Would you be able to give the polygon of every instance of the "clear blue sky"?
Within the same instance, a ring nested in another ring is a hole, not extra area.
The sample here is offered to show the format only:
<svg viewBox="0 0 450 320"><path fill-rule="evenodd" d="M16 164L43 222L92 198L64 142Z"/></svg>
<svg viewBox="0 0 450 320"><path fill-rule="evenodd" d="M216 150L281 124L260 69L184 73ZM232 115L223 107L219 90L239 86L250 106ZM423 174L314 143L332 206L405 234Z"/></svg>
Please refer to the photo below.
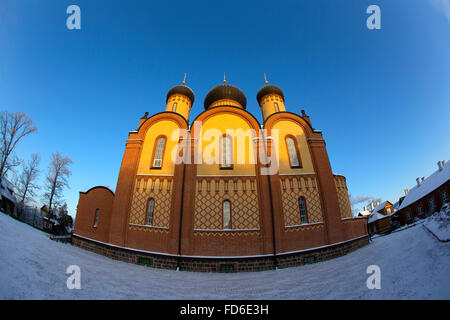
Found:
<svg viewBox="0 0 450 320"><path fill-rule="evenodd" d="M166 92L173 86L181 83L184 73L188 73L187 84L195 91L196 99L191 114L191 120L203 110L203 99L210 89L221 82L225 71L228 83L238 86L247 95L249 111L261 120L261 114L255 97L258 89L264 85L263 72L267 73L269 82L280 86L285 94L287 110L299 113L302 108L310 115L313 126L323 131L333 171L346 176L350 194L354 196L371 196L395 202L406 187L413 187L416 176L427 176L437 169L436 161L450 158L450 16L448 0L413 0L367 1L363 0L243 1L126 1L0 0L0 109L26 112L35 122L40 132L26 138L17 148L17 154L26 161L34 151L41 154L42 183L53 151L59 151L73 159L70 189L64 191L71 215L75 215L79 192L96 185L115 187L128 133L136 128L140 117L147 111L151 114L164 110ZM81 30L68 30L66 9L71 3L81 7ZM366 9L371 3L381 7L381 30L368 30Z"/></svg>

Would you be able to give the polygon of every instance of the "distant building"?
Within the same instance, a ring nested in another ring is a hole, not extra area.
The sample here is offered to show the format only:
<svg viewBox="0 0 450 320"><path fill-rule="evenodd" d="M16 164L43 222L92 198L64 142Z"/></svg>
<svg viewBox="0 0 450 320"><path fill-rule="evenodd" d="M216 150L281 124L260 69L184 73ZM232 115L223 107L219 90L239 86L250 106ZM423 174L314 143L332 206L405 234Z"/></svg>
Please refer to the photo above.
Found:
<svg viewBox="0 0 450 320"><path fill-rule="evenodd" d="M383 233L389 231L391 227L392 222L391 218L394 212L394 207L389 201L385 201L378 204L371 213L368 219L368 231L373 234L374 233Z"/></svg>
<svg viewBox="0 0 450 320"><path fill-rule="evenodd" d="M48 209L47 205L43 205L40 209L41 216L44 217L48 217L49 210Z"/></svg>
<svg viewBox="0 0 450 320"><path fill-rule="evenodd" d="M438 161L438 170L426 178L416 178L416 185L407 192L396 213L396 217L401 225L412 223L417 218L424 218L439 210L445 203L449 202L450 182L449 184L450 174L450 166L448 162L442 161Z"/></svg>
<svg viewBox="0 0 450 320"><path fill-rule="evenodd" d="M8 214L13 214L15 211L16 206L17 202L16 198L14 194L14 187L4 176L0 181L0 211L1 211Z"/></svg>

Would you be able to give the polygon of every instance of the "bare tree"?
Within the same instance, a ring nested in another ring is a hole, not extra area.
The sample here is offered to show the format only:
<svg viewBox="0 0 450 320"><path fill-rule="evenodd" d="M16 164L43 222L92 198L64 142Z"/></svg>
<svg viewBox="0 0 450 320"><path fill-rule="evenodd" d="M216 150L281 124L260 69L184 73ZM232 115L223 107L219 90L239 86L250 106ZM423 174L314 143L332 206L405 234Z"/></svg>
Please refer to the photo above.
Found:
<svg viewBox="0 0 450 320"><path fill-rule="evenodd" d="M40 172L38 168L40 164L40 158L39 154L35 153L36 154L32 154L31 160L27 164L23 164L23 169L21 174L18 179L16 184L18 191L18 195L21 202L23 204L30 198L36 196L35 191L40 188L35 182L38 177Z"/></svg>
<svg viewBox="0 0 450 320"><path fill-rule="evenodd" d="M37 128L33 124L32 119L22 112L17 112L11 113L7 111L2 111L0 115L0 181L6 173L14 167L20 165L21 161L17 158L13 152L18 143L21 139L29 134L37 131Z"/></svg>
<svg viewBox="0 0 450 320"><path fill-rule="evenodd" d="M49 166L45 184L46 191L43 196L46 201L48 201L48 208L50 216L52 215L52 207L62 196L62 192L66 186L68 188L68 177L72 174L68 167L68 166L74 162L67 156L63 158L59 152L57 152L52 154L52 161Z"/></svg>

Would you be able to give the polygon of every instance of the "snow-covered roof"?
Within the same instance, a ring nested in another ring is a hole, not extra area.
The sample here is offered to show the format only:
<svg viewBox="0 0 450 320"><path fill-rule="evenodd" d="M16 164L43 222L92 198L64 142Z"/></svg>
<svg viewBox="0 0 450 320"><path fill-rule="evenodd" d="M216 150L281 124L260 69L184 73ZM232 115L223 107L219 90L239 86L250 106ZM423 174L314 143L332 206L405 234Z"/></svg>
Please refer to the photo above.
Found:
<svg viewBox="0 0 450 320"><path fill-rule="evenodd" d="M443 170L437 170L423 181L420 182L420 186L417 185L410 189L399 208L399 210L404 208L420 199L433 191L445 183L450 179L450 162L446 161L443 166Z"/></svg>
<svg viewBox="0 0 450 320"><path fill-rule="evenodd" d="M360 215L365 216L369 216L371 214L370 211L366 210L362 211L361 211L357 214Z"/></svg>
<svg viewBox="0 0 450 320"><path fill-rule="evenodd" d="M382 202L374 208L375 209L371 211L373 212L377 212L383 209L384 209L385 206L388 201L383 201L385 202Z"/></svg>
<svg viewBox="0 0 450 320"><path fill-rule="evenodd" d="M17 202L17 200L14 195L13 193L14 191L14 187L4 176L1 180L0 190L0 194L5 197L12 201Z"/></svg>
<svg viewBox="0 0 450 320"><path fill-rule="evenodd" d="M376 212L378 211L373 211L369 217L368 219L368 223L371 223L384 218L391 216L392 214L387 215L383 215L383 214Z"/></svg>

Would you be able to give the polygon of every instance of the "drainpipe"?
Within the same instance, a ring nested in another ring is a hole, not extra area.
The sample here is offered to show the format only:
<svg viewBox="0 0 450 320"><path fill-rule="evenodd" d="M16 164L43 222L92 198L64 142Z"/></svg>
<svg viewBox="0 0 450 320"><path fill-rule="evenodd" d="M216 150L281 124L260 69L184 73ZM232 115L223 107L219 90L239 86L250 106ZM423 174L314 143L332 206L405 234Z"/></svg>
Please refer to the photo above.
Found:
<svg viewBox="0 0 450 320"><path fill-rule="evenodd" d="M187 152L189 146L188 143L191 139L187 137L186 142L186 147L184 156L183 167L182 180L181 201L179 229L178 250L178 254L177 252L178 257L177 262L177 270L179 270L181 257L181 240L182 226L182 222L184 203L184 190L185 180L186 166L187 154L190 154L190 152Z"/></svg>
<svg viewBox="0 0 450 320"><path fill-rule="evenodd" d="M277 269L277 265L276 246L275 230L274 221L274 209L272 197L272 188L270 179L270 175L267 175L268 184L270 197L270 204L272 223L271 222L272 227L273 248L273 252L274 262L275 269ZM266 164L268 164L268 158L266 145L265 141L266 139L264 133L264 129L261 130L262 139L261 137L263 143L264 153L266 160Z"/></svg>

